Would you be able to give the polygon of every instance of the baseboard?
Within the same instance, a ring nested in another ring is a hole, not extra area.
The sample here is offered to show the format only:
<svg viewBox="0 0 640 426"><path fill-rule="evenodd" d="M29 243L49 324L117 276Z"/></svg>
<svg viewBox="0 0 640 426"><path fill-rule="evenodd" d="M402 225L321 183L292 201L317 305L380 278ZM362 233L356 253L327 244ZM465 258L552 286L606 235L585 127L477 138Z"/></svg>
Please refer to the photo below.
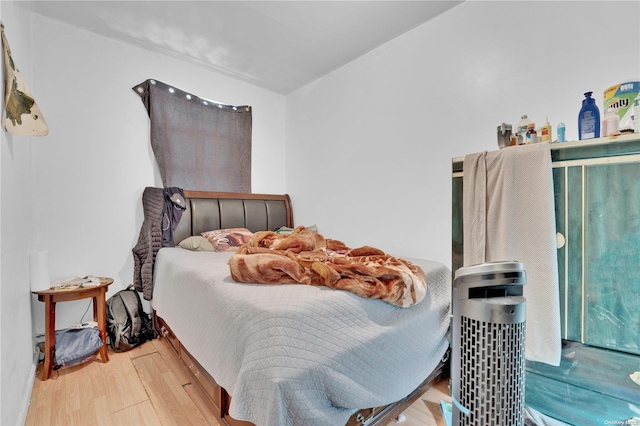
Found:
<svg viewBox="0 0 640 426"><path fill-rule="evenodd" d="M18 424L25 424L28 411L31 400L35 378L39 361L39 352L34 350L33 363L29 375L30 380L25 390L25 394L23 396L18 417Z"/></svg>

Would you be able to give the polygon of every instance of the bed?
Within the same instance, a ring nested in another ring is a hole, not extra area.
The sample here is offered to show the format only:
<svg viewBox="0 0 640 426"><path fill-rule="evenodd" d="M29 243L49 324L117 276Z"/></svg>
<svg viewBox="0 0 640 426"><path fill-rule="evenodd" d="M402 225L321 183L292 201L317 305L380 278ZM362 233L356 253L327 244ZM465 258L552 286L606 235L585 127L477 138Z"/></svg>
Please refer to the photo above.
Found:
<svg viewBox="0 0 640 426"><path fill-rule="evenodd" d="M428 285L425 300L410 308L402 308L377 300L366 299L345 291L297 284L274 285L238 283L231 279L227 262L233 253L189 250L165 247L159 251L155 260L152 304L155 329L166 338L208 396L219 422L224 425L380 425L389 423L429 388L431 383L447 374L448 332L450 317L450 271L444 264L427 260L408 259L424 269ZM176 243L190 236L217 229L244 227L254 232L294 226L291 205L288 195L233 194L186 191L187 207L173 236Z"/></svg>

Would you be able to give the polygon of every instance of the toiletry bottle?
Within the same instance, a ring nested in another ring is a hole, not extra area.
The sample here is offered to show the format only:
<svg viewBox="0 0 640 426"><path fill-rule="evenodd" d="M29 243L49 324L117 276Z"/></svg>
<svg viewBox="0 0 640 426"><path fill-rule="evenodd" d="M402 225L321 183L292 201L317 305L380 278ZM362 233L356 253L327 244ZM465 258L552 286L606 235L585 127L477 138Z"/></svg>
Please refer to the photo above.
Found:
<svg viewBox="0 0 640 426"><path fill-rule="evenodd" d="M579 114L578 123L579 140L598 138L600 137L600 117L599 110L594 100L591 96L593 92L587 92L584 94L585 98L582 102L582 107Z"/></svg>
<svg viewBox="0 0 640 426"><path fill-rule="evenodd" d="M522 115L520 121L517 126L516 132L517 140L517 145L521 145L526 143L526 139L525 141L527 130L527 126L530 122L530 121L527 116L528 115Z"/></svg>
<svg viewBox="0 0 640 426"><path fill-rule="evenodd" d="M557 136L558 134L557 141L558 143L565 142L565 124L561 122L559 122L557 128Z"/></svg>
<svg viewBox="0 0 640 426"><path fill-rule="evenodd" d="M527 125L526 142L524 143L529 144L536 143L537 141L537 134L535 129L535 125L534 123L530 123Z"/></svg>
<svg viewBox="0 0 640 426"><path fill-rule="evenodd" d="M614 108L608 108L605 114L604 119L602 123L602 136L606 137L620 134L619 133L619 116Z"/></svg>
<svg viewBox="0 0 640 426"><path fill-rule="evenodd" d="M545 124L542 126L540 134L540 138L541 142L551 142L552 134L552 128L549 122L547 116Z"/></svg>

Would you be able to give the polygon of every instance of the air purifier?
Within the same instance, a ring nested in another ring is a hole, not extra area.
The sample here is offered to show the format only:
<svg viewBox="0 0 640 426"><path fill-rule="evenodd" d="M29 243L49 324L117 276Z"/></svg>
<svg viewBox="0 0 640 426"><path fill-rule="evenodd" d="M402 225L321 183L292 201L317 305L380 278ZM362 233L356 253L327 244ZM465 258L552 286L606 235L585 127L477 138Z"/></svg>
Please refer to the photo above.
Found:
<svg viewBox="0 0 640 426"><path fill-rule="evenodd" d="M455 272L452 299L452 332L451 389L453 404L452 417L453 425L478 426L520 426L524 425L525 333L525 299L523 295L523 286L526 282L526 273L521 262L492 262L460 268Z"/></svg>

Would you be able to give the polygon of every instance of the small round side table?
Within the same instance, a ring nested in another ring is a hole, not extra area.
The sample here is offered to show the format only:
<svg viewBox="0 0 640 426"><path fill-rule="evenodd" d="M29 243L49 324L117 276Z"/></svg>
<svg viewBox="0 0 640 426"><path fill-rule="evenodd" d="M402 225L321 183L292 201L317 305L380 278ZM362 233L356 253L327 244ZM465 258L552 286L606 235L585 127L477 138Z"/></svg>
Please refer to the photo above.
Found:
<svg viewBox="0 0 640 426"><path fill-rule="evenodd" d="M45 303L45 355L44 366L41 379L44 381L50 378L53 365L55 342L55 306L57 302L73 301L88 298L93 298L93 318L97 323L100 336L103 344L99 351L102 362L108 362L107 346L106 319L106 303L105 296L109 285L113 284L113 279L106 277L99 277L100 283L90 283L84 284L84 287L52 289L31 292L38 296L38 300Z"/></svg>

